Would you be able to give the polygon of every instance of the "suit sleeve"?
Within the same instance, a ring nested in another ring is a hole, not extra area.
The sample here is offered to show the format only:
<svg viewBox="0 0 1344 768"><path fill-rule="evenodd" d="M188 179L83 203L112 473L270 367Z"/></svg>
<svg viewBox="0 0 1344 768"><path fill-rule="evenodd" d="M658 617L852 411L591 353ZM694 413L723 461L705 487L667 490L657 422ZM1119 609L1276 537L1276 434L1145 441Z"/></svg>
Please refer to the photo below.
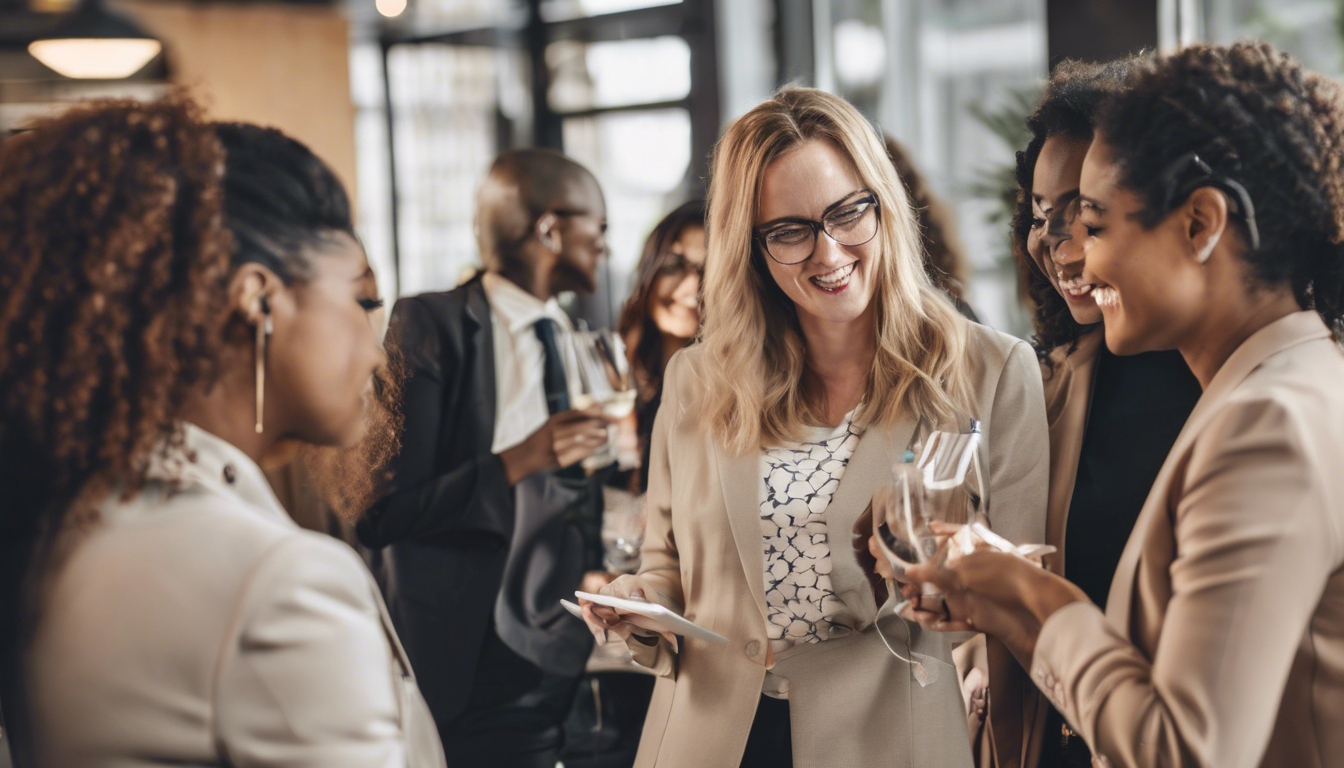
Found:
<svg viewBox="0 0 1344 768"><path fill-rule="evenodd" d="M444 343L442 326L422 300L408 296L395 304L389 321L388 342L403 358L407 377L403 385L404 421L401 451L392 463L392 478L388 490L357 523L357 534L364 545L376 549L400 540L422 538L452 531L474 531L498 534L507 543L512 527L511 493L501 458L487 451L445 471L436 462L445 415L445 401L468 384L460 380L460 366Z"/></svg>
<svg viewBox="0 0 1344 768"><path fill-rule="evenodd" d="M672 485L674 481L670 443L675 424L680 418L680 378L685 375L685 355L679 351L670 361L664 377L663 394L652 433L646 502L646 527L641 552L640 579L644 582L647 599L666 604L680 613L684 605L679 555L672 524ZM653 646L633 634L628 644L635 661L663 676L674 676L676 666L676 652L668 641L660 637Z"/></svg>
<svg viewBox="0 0 1344 768"><path fill-rule="evenodd" d="M391 646L380 619L372 581L355 554L338 541L306 533L288 537L272 547L255 567L239 605L236 634L229 638L219 665L215 698L217 736L230 764L239 767L329 768L406 765L407 759Z"/></svg>
<svg viewBox="0 0 1344 768"><path fill-rule="evenodd" d="M1337 566L1337 539L1330 522L1327 468L1320 465L1321 450L1305 447L1306 419L1276 401L1263 400L1229 405L1202 431L1191 451L1179 497L1172 504L1176 548L1170 569L1171 587L1154 656L1150 658L1110 625L1095 604L1076 602L1053 614L1042 627L1033 662L1033 679L1099 755L1115 766L1192 766L1246 768L1262 763L1290 668L1328 578Z"/></svg>

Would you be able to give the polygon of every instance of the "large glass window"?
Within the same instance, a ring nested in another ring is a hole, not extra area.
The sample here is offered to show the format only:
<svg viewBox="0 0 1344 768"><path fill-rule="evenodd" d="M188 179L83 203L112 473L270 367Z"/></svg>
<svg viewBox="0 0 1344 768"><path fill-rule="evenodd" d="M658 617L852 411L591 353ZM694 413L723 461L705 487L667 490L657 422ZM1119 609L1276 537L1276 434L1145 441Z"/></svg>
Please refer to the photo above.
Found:
<svg viewBox="0 0 1344 768"><path fill-rule="evenodd" d="M967 263L968 300L989 325L1020 335L1030 334L1029 321L1018 300L1003 190L1011 186L1011 176L1003 172L1012 165L1019 138L1002 129L1022 125L1026 109L1047 74L1045 0L814 0L824 11L832 35L818 44L818 84L829 84L866 112L883 130L906 146L933 189L954 211Z"/></svg>
<svg viewBox="0 0 1344 768"><path fill-rule="evenodd" d="M473 227L475 191L489 162L498 150L499 82L520 72L515 53L495 48L438 44L394 45L387 54L393 126L400 293L450 289L479 262Z"/></svg>
<svg viewBox="0 0 1344 768"><path fill-rule="evenodd" d="M552 108L559 112L568 112L670 101L683 99L690 94L690 49L685 39L677 36L663 36L651 38L592 43L565 40L549 44L545 54L551 77L548 98Z"/></svg>
<svg viewBox="0 0 1344 768"><path fill-rule="evenodd" d="M395 193L388 228L396 231L394 252L402 294L450 288L480 262L473 233L474 195L491 157L512 146L541 145L560 149L592 169L607 195L611 254L600 277L598 295L575 303L575 312L596 325L611 322L628 289L646 234L662 215L698 189L719 111L713 83L713 21L706 0L509 0L493 11L484 0L472 0L454 8L454 0L421 0L414 22L394 22L385 38ZM426 33L425 17L444 20L444 31ZM380 130L370 119L364 132L372 143ZM371 222L379 216L377 204L369 204Z"/></svg>
<svg viewBox="0 0 1344 768"><path fill-rule="evenodd" d="M1246 39L1264 40L1295 56L1309 68L1335 76L1344 75L1344 6L1334 0L1204 0L1197 6L1204 17L1193 21L1197 24L1202 21L1204 39L1216 43L1226 43Z"/></svg>

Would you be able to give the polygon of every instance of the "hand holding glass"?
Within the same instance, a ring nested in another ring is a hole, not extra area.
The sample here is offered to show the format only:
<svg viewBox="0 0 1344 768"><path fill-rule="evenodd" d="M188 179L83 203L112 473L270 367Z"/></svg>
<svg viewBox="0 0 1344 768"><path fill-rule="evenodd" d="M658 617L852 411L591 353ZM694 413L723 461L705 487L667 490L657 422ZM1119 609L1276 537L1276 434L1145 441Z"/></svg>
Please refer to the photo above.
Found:
<svg viewBox="0 0 1344 768"><path fill-rule="evenodd" d="M597 405L601 406L605 415L614 421L624 418L633 412L636 396L623 343L618 335L608 330L593 331L581 330L573 333L571 339L579 394L573 398L574 408L584 409ZM583 467L591 472L614 462L616 458L616 426L608 426L608 443L582 462Z"/></svg>

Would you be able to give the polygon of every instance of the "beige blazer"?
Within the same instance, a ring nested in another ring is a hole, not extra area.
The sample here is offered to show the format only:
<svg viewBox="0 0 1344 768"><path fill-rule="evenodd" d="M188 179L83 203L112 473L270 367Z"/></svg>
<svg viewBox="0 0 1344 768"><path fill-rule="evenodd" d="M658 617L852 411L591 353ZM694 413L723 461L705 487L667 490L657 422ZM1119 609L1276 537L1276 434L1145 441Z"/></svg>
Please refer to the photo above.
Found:
<svg viewBox="0 0 1344 768"><path fill-rule="evenodd" d="M675 768L735 768L740 762L766 674L767 646L763 544L758 515L763 481L759 453L732 456L708 435L699 409L701 350L694 347L676 354L667 370L662 403L653 432L647 527L640 574L650 598L684 611L686 617L730 639L726 646L685 639L678 653L664 640L651 648L634 639L629 644L636 660L660 674L648 713L636 765ZM965 711L951 659L951 639L887 617L882 625L888 639L907 657L912 649L944 662L938 682L921 688L907 665L890 655L873 627L876 609L873 592L850 546L851 530L879 484L890 480L890 468L904 450L917 424L909 418L891 428L869 427L859 442L826 513L830 539L833 587L846 609L836 620L854 630L822 643L799 645L777 656L772 672L787 682L795 766L961 768L971 763ZM1047 438L1038 366L1028 345L973 324L969 354L973 363L977 414L985 433L991 521L1000 532L1016 540L1040 540L1043 534L1047 469Z"/></svg>
<svg viewBox="0 0 1344 768"><path fill-rule="evenodd" d="M42 766L66 768L172 765L209 766L441 766L445 762L437 734L371 576L350 547L327 536L302 530L281 509L259 468L234 446L195 427L187 426L187 449L195 454L195 463L156 464L147 489L127 503L113 495L100 507L101 522L72 542L60 566L46 578L39 620L28 663L28 682L36 745ZM175 491L167 478L183 477Z"/></svg>
<svg viewBox="0 0 1344 768"><path fill-rule="evenodd" d="M1042 627L1032 664L1032 678L1090 745L1099 765L1321 768L1344 765L1344 466L1344 357L1315 313L1299 312L1268 325L1246 340L1218 371L1193 411L1156 480L1117 569L1105 615L1091 602L1076 602L1055 613Z"/></svg>

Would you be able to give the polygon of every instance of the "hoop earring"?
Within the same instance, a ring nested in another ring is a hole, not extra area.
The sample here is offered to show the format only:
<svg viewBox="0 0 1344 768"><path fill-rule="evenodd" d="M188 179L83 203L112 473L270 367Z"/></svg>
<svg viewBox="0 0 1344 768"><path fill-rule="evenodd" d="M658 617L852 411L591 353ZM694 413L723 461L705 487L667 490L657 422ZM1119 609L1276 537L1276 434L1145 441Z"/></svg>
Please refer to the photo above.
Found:
<svg viewBox="0 0 1344 768"><path fill-rule="evenodd" d="M264 402L265 366L270 337L273 329L268 300L263 296L260 300L260 308L264 317L256 323L255 340L255 434L262 434L264 430Z"/></svg>

